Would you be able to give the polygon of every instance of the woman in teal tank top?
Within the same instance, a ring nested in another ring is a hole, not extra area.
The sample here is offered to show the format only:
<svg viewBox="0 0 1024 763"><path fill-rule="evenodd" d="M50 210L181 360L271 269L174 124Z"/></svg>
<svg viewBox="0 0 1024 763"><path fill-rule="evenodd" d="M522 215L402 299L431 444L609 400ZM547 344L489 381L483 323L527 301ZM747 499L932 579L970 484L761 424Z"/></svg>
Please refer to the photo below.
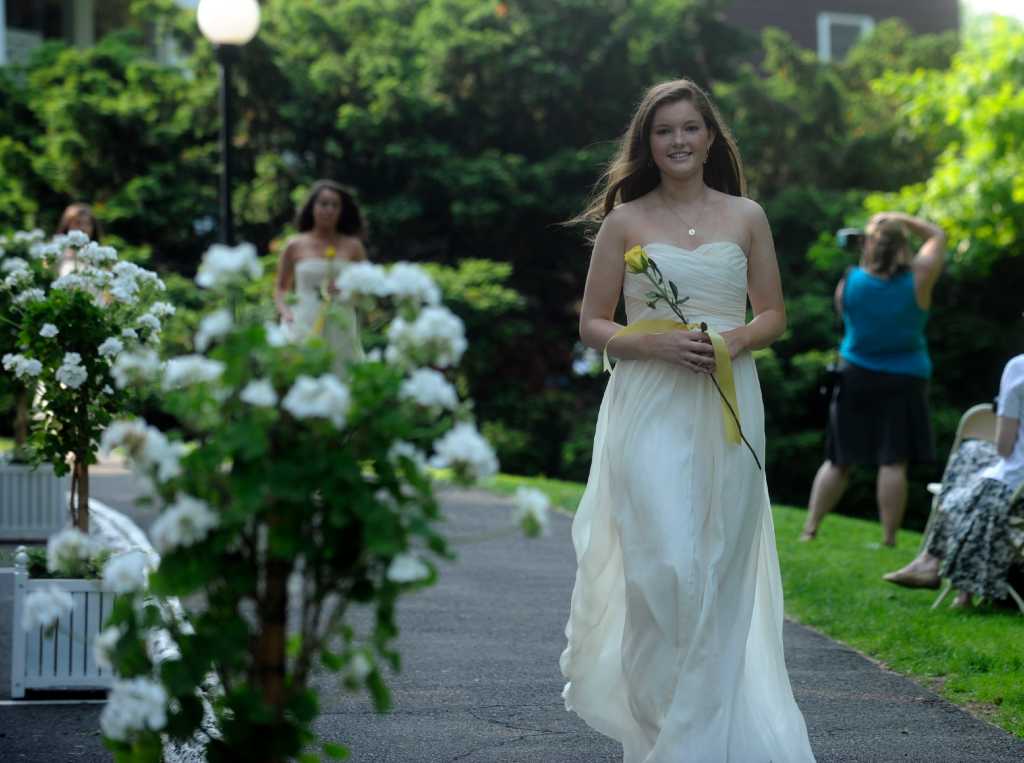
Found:
<svg viewBox="0 0 1024 763"><path fill-rule="evenodd" d="M857 465L877 467L876 492L885 545L893 546L906 508L907 463L934 461L934 446L926 392L932 369L925 334L933 287L941 272L945 257L945 236L939 227L922 219L897 212L884 212L874 216L868 223L860 265L849 269L835 290L836 308L844 320L844 338L840 347L840 381L830 404L826 433L826 459L817 472L811 490L808 515L800 540L813 540L825 515L836 505L845 490L851 468ZM913 258L908 257L907 230L925 241Z"/></svg>

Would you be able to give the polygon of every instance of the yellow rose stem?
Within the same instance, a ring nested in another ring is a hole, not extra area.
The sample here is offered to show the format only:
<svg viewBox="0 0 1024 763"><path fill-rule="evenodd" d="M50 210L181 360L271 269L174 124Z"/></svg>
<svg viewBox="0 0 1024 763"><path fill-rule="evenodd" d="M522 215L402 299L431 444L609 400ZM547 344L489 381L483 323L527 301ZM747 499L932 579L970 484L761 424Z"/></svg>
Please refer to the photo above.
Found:
<svg viewBox="0 0 1024 763"><path fill-rule="evenodd" d="M653 308L657 301L663 300L678 317L680 322L665 319L640 321L618 331L612 338L625 335L646 333L651 334L663 333L667 330L700 330L708 336L714 350L717 371L709 376L719 396L724 409L731 415L724 420L727 440L734 443L741 441L747 446L759 470L763 469L756 452L743 433L739 418L731 360L723 336L709 329L706 323L690 324L679 306L687 301L688 297L679 298L677 289L672 281L668 281L672 294L665 289L665 280L656 263L648 257L642 247L636 245L624 254L627 266L632 272L645 274L656 291L648 304ZM604 357L605 371L611 371L606 342ZM718 379L719 374L728 393L724 391Z"/></svg>

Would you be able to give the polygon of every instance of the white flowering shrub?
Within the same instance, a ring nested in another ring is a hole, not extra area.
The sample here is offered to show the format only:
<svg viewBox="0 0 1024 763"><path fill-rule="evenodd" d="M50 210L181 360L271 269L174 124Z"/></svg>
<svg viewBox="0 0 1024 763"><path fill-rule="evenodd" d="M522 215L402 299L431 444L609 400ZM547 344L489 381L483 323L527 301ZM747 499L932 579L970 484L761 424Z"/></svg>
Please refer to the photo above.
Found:
<svg viewBox="0 0 1024 763"><path fill-rule="evenodd" d="M114 248L91 243L81 231L72 231L45 244L34 233L29 248L36 266L9 265L11 258L5 257L0 263L14 275L23 274L26 267L42 267L41 273L55 273L55 260L70 249L75 255L76 269L47 283L44 289L28 285L27 277L5 278L0 284L10 309L7 318L18 326L17 344L2 356L3 368L33 392L35 409L30 432L35 460L50 462L58 475L73 470L70 511L75 526L84 531L88 529L88 466L95 461L100 435L125 402L125 393L115 391L115 369L124 353L155 352L145 346L158 342L162 318L175 309L158 299L164 285L155 273L119 259ZM67 454L74 456L69 466Z"/></svg>
<svg viewBox="0 0 1024 763"><path fill-rule="evenodd" d="M446 376L467 345L461 321L441 305L438 289L423 270L413 265L351 267L337 287L343 298L361 307L366 342L382 350L334 375L331 351L319 337L303 344L287 343L276 325L266 323L264 308L244 298L246 278L256 275L252 253L216 247L205 258L196 281L216 298L216 309L199 322L191 353L165 362L122 352L114 372L118 386L149 384L164 412L180 423L179 431L164 433L139 420L114 421L102 437L102 448L122 448L160 510L149 535L162 560L154 571L112 557L104 576L121 592L98 651L127 681L154 682L166 693L162 698L148 683L132 684L145 708L109 710L103 726L108 746L126 760L158 760L160 732L173 740L192 739L204 718L197 690L213 674L222 690L212 703L220 733L204 740L209 760L284 760L299 757L315 739L312 729L317 703L309 682L316 665L327 666L347 688L369 691L380 710L389 706L383 666L397 667L395 606L400 596L436 580L435 560L448 555L445 539L434 526L440 515L428 464L449 467L458 479L472 480L497 470L495 454L468 416L469 407ZM187 624L165 620L152 595L204 601ZM179 658L155 664L145 645L153 630L164 630L177 647ZM350 604L367 604L375 615L367 630L358 631L348 620ZM325 754L342 754L328 745Z"/></svg>
<svg viewBox="0 0 1024 763"><path fill-rule="evenodd" d="M44 297L53 276L51 265L54 259L51 246L44 241L45 237L41 230L18 232L8 236L0 236L0 358L4 359L3 368L6 373L0 375L2 391L13 396L15 403L14 438L14 460L25 461L29 457L27 446L29 422L29 408L36 377L42 372L41 363L20 356L20 318L24 304ZM48 333L51 329L44 326L39 329Z"/></svg>

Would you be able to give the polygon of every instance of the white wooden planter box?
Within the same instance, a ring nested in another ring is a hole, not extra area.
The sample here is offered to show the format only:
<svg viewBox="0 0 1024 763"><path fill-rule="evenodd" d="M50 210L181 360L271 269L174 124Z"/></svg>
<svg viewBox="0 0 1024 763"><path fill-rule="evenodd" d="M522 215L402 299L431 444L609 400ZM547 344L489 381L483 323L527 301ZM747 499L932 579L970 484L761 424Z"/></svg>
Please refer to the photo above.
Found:
<svg viewBox="0 0 1024 763"><path fill-rule="evenodd" d="M27 556L20 548L14 566L14 608L12 641L11 698L24 698L26 690L108 689L114 680L112 672L98 667L94 660L93 643L113 607L114 593L102 590L99 580L33 579L28 577ZM55 586L70 593L74 601L73 610L59 620L56 630L46 633L42 627L27 631L22 626L25 599L29 592Z"/></svg>
<svg viewBox="0 0 1024 763"><path fill-rule="evenodd" d="M56 477L51 466L44 464L34 469L30 466L19 464L0 463L0 541L45 541L49 536L63 528L70 521L67 503L70 487L70 475Z"/></svg>

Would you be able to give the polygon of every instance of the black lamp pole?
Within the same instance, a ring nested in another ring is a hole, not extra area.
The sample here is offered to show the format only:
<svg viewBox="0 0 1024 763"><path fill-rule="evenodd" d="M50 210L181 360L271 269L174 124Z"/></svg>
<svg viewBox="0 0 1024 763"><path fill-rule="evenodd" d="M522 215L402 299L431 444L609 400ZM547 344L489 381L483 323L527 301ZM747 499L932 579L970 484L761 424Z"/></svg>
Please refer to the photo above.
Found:
<svg viewBox="0 0 1024 763"><path fill-rule="evenodd" d="M232 180L232 145L233 121L231 91L231 64L238 58L238 45L220 44L216 46L216 56L220 66L220 89L219 100L221 120L220 135L220 143L222 162L222 173L220 179L219 197L221 225L220 230L220 242L229 246L234 246L234 230L231 198Z"/></svg>

